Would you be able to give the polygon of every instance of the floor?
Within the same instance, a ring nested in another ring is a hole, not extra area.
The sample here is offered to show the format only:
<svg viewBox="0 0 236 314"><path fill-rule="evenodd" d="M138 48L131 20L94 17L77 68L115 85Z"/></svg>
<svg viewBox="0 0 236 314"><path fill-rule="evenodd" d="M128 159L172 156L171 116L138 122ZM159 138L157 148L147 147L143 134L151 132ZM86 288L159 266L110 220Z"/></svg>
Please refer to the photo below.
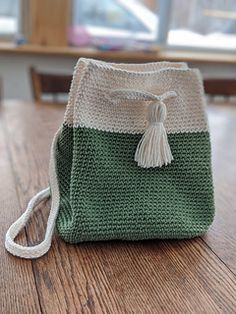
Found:
<svg viewBox="0 0 236 314"><path fill-rule="evenodd" d="M64 107L38 105L14 101L2 103L0 110L0 194L1 200L0 231L1 235L0 254L0 313L114 313L236 313L236 104L209 105L209 114L213 153L213 168L215 188L216 216L213 224L206 236L186 241L146 241L135 243L118 241L75 245L67 245L55 235L51 250L47 255L37 260L21 260L10 255L4 250L4 239L7 228L22 212L28 200L38 191L48 185L48 172L49 150L53 135L63 118ZM43 213L39 210L36 216L19 238L19 242L32 244L42 239L48 212L48 207Z"/></svg>

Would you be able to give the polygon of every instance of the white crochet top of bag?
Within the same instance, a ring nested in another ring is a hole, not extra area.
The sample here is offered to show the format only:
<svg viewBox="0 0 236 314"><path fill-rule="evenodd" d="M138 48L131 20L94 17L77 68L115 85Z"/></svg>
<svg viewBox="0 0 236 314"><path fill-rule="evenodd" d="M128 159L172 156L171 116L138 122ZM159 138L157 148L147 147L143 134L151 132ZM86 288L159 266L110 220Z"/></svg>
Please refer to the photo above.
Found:
<svg viewBox="0 0 236 314"><path fill-rule="evenodd" d="M175 91L177 96L173 99L166 99L165 104L167 109L168 115L165 121L165 128L168 133L197 132L207 131L208 127L205 112L205 100L201 77L199 71L195 69L189 69L185 63L160 62L143 64L117 64L81 58L77 64L74 74L74 78L71 87L64 123L71 127L84 127L113 132L138 134L139 133L144 133L146 126L146 117L145 113L149 104L147 100L131 101L125 98L121 101L116 102L115 95L111 96L112 91L117 90L141 90L151 94L160 95L164 94L169 91Z"/></svg>

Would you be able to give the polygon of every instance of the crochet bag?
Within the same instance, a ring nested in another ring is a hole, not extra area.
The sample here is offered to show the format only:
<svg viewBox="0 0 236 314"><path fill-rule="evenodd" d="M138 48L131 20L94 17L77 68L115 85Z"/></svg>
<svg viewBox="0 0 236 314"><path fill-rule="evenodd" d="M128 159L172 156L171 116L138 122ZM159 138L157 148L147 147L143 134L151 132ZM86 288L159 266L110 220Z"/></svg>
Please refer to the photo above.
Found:
<svg viewBox="0 0 236 314"><path fill-rule="evenodd" d="M205 108L204 92L201 78L198 70L188 68L186 64L165 62L144 64L114 64L82 58L77 64L74 74L64 121L54 138L51 150L50 173L50 187L37 194L30 202L25 212L7 231L5 245L7 250L14 255L26 258L36 258L46 253L50 247L55 224L60 237L71 243L116 239L130 240L175 238L176 239L196 237L206 232L213 220L214 208L209 134ZM51 208L44 241L32 247L25 247L15 243L15 237L26 224L36 205L50 195L52 200Z"/></svg>

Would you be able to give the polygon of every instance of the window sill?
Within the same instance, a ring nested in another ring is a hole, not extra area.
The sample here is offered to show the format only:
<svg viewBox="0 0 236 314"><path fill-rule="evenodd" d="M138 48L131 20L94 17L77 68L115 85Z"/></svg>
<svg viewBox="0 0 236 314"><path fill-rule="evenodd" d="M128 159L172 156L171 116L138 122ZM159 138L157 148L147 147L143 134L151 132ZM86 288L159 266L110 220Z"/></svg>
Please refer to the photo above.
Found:
<svg viewBox="0 0 236 314"><path fill-rule="evenodd" d="M0 54L21 54L42 55L68 57L75 57L73 58L86 57L95 58L103 60L123 61L140 62L147 62L168 60L170 61L210 63L215 63L236 64L236 54L224 53L200 52L172 50L159 50L147 52L137 51L107 51L105 52L93 49L86 48L66 47L57 47L29 45L16 46L15 44L7 43L0 43Z"/></svg>

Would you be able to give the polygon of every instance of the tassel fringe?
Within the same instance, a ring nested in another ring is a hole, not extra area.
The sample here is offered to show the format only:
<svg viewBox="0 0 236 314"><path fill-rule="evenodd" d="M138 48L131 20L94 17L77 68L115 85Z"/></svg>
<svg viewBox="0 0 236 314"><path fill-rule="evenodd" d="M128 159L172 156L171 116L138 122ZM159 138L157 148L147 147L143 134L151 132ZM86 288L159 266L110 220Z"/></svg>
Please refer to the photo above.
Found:
<svg viewBox="0 0 236 314"><path fill-rule="evenodd" d="M155 123L157 124L152 124L147 128L140 141L137 147L135 155L135 161L139 164L137 165L144 168L157 167L161 167L170 163L173 159L172 153L169 145L166 131L164 127L163 123Z"/></svg>
<svg viewBox="0 0 236 314"><path fill-rule="evenodd" d="M149 105L147 114L148 126L139 143L136 150L135 156L135 160L139 166L144 168L157 167L161 167L170 164L173 158L169 144L167 134L164 126L164 122L166 118L167 114L166 106L163 101L166 97L171 97L175 94L168 94L163 96L156 98L154 102Z"/></svg>

